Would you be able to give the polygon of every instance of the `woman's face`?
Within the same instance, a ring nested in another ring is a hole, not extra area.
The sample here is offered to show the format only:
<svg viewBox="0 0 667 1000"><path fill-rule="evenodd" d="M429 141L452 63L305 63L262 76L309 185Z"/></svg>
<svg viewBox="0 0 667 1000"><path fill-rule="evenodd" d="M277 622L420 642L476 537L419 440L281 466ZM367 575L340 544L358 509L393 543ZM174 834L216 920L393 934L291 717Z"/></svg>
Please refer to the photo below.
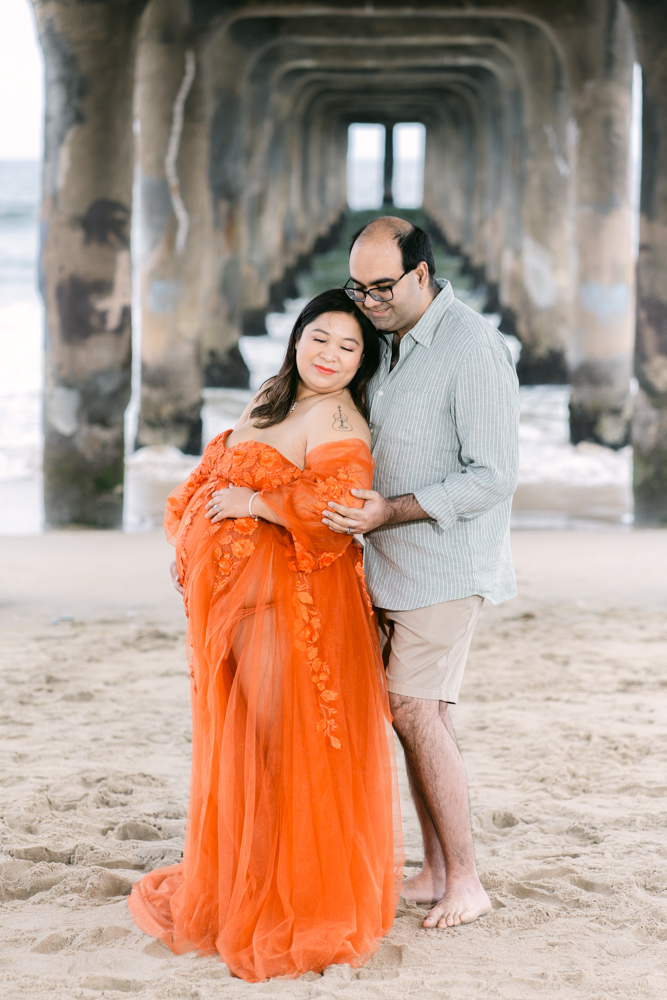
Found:
<svg viewBox="0 0 667 1000"><path fill-rule="evenodd" d="M350 383L359 368L363 352L363 337L358 323L352 315L340 312L330 312L321 314L303 329L296 348L296 359L299 376L303 385L310 390L319 393L337 392Z"/></svg>

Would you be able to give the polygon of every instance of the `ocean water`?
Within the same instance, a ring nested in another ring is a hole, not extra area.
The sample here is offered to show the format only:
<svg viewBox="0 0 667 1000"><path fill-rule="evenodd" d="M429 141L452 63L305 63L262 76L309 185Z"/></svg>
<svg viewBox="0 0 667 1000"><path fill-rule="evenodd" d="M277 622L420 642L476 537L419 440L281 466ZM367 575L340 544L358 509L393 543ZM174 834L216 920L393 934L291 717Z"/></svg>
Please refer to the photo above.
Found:
<svg viewBox="0 0 667 1000"><path fill-rule="evenodd" d="M43 353L42 347L43 309L37 286L37 263L39 239L39 218L40 164L32 161L0 161L0 533L24 533L40 530L43 518L41 491L41 480Z"/></svg>
<svg viewBox="0 0 667 1000"><path fill-rule="evenodd" d="M43 309L37 286L39 230L39 163L0 161L0 534L38 533L43 527L42 484L41 480L43 355ZM632 524L631 477L631 449L616 452L591 444L570 445L568 437L569 386L541 386L521 388L520 481L512 511L515 528L583 528L615 526L621 530ZM128 455L125 497L125 528L130 531L149 530L160 524L167 494L196 465L197 457L184 455L175 448L150 448ZM240 348L251 371L251 385L254 389L280 366L287 337L304 298L286 301L284 312L268 314L266 337L241 338ZM251 394L242 390L208 389L204 391L204 441L235 423ZM300 295L306 297L339 281L345 254L334 250L315 261L313 270L300 281ZM458 277L458 260L438 256L438 273L452 279L457 295L478 310L482 308L483 294ZM516 356L521 345L509 342Z"/></svg>

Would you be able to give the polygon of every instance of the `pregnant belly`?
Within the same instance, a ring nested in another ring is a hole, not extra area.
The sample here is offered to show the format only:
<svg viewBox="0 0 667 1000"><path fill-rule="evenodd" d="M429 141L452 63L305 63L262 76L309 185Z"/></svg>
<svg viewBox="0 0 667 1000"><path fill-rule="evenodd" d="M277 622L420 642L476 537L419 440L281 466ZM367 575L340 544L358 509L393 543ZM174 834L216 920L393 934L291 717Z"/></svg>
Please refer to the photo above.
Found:
<svg viewBox="0 0 667 1000"><path fill-rule="evenodd" d="M234 591L238 584L238 593L234 594L234 606L246 609L273 603L273 584L268 547L272 548L277 527L267 522L247 518L229 519L214 525L204 518L205 507L194 515L189 530L180 538L177 553L181 578L188 591L193 584L199 592L206 591L209 599Z"/></svg>

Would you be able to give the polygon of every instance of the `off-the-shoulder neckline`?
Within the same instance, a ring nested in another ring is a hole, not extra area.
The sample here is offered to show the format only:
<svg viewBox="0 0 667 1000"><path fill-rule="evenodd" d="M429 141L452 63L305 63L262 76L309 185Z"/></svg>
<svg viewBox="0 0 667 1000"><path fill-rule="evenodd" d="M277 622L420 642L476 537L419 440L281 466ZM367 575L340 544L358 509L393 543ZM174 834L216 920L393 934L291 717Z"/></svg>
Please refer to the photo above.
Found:
<svg viewBox="0 0 667 1000"><path fill-rule="evenodd" d="M348 444L352 442L358 442L370 453L370 448L366 441L357 437L347 439L338 441L327 441L315 446L308 451L305 456L307 465L308 456L319 449L332 445L336 446L341 445Z"/></svg>
<svg viewBox="0 0 667 1000"><path fill-rule="evenodd" d="M251 443L265 448L269 448L281 457L287 464L303 472L308 464L308 457L321 448L331 445L348 444L354 441L359 443L367 449L370 455L370 449L366 441L357 437L346 439L343 441L329 441L315 446L308 451L305 456L305 464L303 469L290 460L281 452L271 444L253 439L247 439L228 448L226 444L227 438L234 428L231 428L222 434L222 441L223 449L230 452L244 444Z"/></svg>

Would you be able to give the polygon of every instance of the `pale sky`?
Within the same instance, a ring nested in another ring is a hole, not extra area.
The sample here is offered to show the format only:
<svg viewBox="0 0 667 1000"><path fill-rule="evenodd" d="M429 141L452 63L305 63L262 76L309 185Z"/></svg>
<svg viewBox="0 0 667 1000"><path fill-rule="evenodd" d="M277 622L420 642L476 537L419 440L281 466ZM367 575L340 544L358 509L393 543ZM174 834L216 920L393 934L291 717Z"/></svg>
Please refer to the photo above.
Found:
<svg viewBox="0 0 667 1000"><path fill-rule="evenodd" d="M43 59L37 39L32 4L27 0L0 0L2 11L2 30L0 34L0 159L39 159L42 153L43 105Z"/></svg>
<svg viewBox="0 0 667 1000"><path fill-rule="evenodd" d="M348 139L349 143L348 154L351 159L364 161L384 159L385 133L384 125L376 124L364 124L356 123L349 126ZM425 127L420 123L408 123L398 123L395 128L393 138L395 159L403 161L420 161L424 158Z"/></svg>
<svg viewBox="0 0 667 1000"><path fill-rule="evenodd" d="M424 159L425 139L425 128L422 123L400 123L395 127L393 139L394 143L394 156L397 161L419 161Z"/></svg>
<svg viewBox="0 0 667 1000"><path fill-rule="evenodd" d="M353 160L379 160L384 158L385 136L385 127L379 124L358 124L350 125L348 132L348 156Z"/></svg>

